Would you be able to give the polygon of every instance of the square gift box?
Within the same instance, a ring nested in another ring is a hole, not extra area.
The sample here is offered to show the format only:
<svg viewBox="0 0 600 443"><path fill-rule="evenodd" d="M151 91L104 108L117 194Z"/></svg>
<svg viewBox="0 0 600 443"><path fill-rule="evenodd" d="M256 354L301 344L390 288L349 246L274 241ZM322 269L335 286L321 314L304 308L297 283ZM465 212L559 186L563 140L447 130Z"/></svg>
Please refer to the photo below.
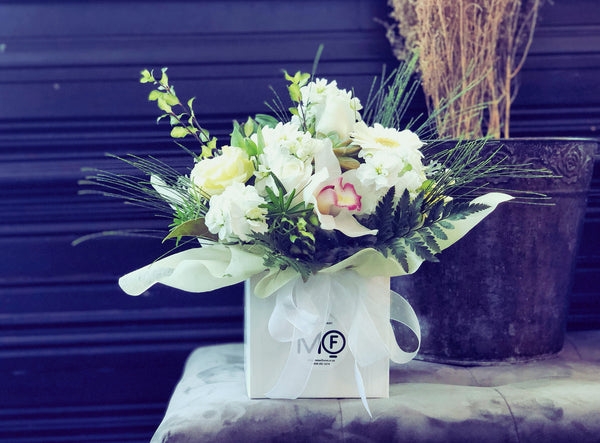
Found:
<svg viewBox="0 0 600 443"><path fill-rule="evenodd" d="M309 398L360 398L360 394L357 382L355 359L348 342L349 331L336 319L335 304L333 306L323 329L303 337L292 337L287 341L277 341L269 332L269 322L276 305L277 293L265 298L255 297L254 288L259 278L253 277L245 283L245 368L247 392L250 398ZM389 397L389 358L383 358L360 369L366 397ZM386 317L389 323L390 307L389 277L376 277L365 280L367 291L364 298L365 302L378 312L379 318ZM386 332L383 325L374 325L383 338ZM303 389L305 374L302 368L311 372ZM280 393L296 391L296 395L288 396ZM271 391L278 384L278 389Z"/></svg>

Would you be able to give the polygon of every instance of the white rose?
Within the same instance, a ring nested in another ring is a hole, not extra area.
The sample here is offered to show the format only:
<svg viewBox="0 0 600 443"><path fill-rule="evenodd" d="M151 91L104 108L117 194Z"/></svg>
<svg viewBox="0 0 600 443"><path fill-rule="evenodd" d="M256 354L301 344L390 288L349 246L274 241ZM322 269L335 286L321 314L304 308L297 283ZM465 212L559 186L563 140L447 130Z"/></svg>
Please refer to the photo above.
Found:
<svg viewBox="0 0 600 443"><path fill-rule="evenodd" d="M327 135L333 132L338 134L341 140L346 140L349 136L355 123L361 119L359 111L363 108L359 99L355 97L349 92L338 88L335 81L328 84L325 79L319 79L315 82L312 82L302 88L301 87L302 103L299 110L300 114L305 116L308 125L312 127L314 125L315 132L323 135Z"/></svg>
<svg viewBox="0 0 600 443"><path fill-rule="evenodd" d="M205 217L205 224L211 233L218 234L220 241L249 241L251 233L265 233L268 228L265 218L267 210L258 206L265 203L264 199L259 196L255 188L251 186L246 186L240 183L235 183L228 187L220 194L212 196L209 203L209 209Z"/></svg>
<svg viewBox="0 0 600 443"><path fill-rule="evenodd" d="M210 195L214 195L222 193L227 187L234 183L244 183L254 174L254 166L252 162L245 151L238 147L228 146L223 146L221 155L211 158L204 159L197 163L191 172L190 177L191 181L197 186Z"/></svg>

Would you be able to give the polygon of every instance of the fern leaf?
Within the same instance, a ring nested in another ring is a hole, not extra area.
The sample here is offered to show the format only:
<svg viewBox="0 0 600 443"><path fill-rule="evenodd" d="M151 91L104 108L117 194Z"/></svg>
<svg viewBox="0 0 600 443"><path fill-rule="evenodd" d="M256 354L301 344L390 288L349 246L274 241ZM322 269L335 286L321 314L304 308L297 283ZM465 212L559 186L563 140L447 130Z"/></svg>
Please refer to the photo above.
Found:
<svg viewBox="0 0 600 443"><path fill-rule="evenodd" d="M430 210L428 215L428 219L432 222L436 221L442 217L444 209L445 202L442 200L437 201Z"/></svg>
<svg viewBox="0 0 600 443"><path fill-rule="evenodd" d="M396 238L390 243L389 250L397 261L399 262L405 272L409 273L409 267L407 257L407 252L405 248L405 243L401 238Z"/></svg>
<svg viewBox="0 0 600 443"><path fill-rule="evenodd" d="M437 222L438 223L436 224L445 229L454 229L454 225L446 220L441 220Z"/></svg>
<svg viewBox="0 0 600 443"><path fill-rule="evenodd" d="M382 198L377 205L374 214L375 218L374 219L378 232L377 236L379 241L385 242L394 236L394 210L393 203L395 191L393 186Z"/></svg>
<svg viewBox="0 0 600 443"><path fill-rule="evenodd" d="M433 224L428 227L432 234L437 238L443 240L447 240L448 238L446 234L443 229L441 229L439 222Z"/></svg>
<svg viewBox="0 0 600 443"><path fill-rule="evenodd" d="M439 261L434 255L418 234L414 234L405 238L405 241L413 252L419 257L425 260L433 262L437 262Z"/></svg>
<svg viewBox="0 0 600 443"><path fill-rule="evenodd" d="M455 206L452 212L447 218L449 220L460 220L464 219L468 216L481 211L488 209L489 207L488 205L480 203L474 204L465 204L455 205Z"/></svg>
<svg viewBox="0 0 600 443"><path fill-rule="evenodd" d="M393 231L395 237L402 237L406 235L410 230L409 217L410 219L410 194L406 189L398 201L394 210L393 217Z"/></svg>
<svg viewBox="0 0 600 443"><path fill-rule="evenodd" d="M440 253L441 249L435 238L434 234L427 228L423 228L418 231L418 233L421 237L425 243L428 248L435 254Z"/></svg>

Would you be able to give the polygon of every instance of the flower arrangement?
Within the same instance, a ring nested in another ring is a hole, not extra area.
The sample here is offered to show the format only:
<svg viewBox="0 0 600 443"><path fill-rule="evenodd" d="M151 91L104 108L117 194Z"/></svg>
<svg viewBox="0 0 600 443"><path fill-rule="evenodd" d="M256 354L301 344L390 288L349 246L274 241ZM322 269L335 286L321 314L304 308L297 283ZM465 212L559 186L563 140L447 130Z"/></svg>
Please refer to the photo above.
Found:
<svg viewBox="0 0 600 443"><path fill-rule="evenodd" d="M419 322L407 301L389 289L389 278L415 272L424 260L437 261L436 255L457 241L501 203L513 197L488 189L487 180L508 175L531 175L528 165L507 163L498 150L489 149L484 140L460 141L442 145L435 142L435 113L424 119L407 117L407 110L418 84L412 77L418 60L414 59L375 81L365 102L333 81L315 77L316 61L311 74L298 72L291 76L284 70L291 106L286 107L278 94L269 106L273 115L259 114L241 124L234 122L229 142L221 145L198 122L191 99L184 103L178 98L164 67L159 77L144 69L140 82L154 86L149 96L162 112L158 120L168 119L174 140L195 139L199 154L180 144L191 156L189 169L183 173L154 158L131 156L119 159L144 172L146 179L97 170L83 182L103 189L90 191L123 198L131 203L148 207L173 220L164 239L175 239L177 247L193 245L121 277L119 284L127 294L139 295L157 282L191 292L206 292L247 280L253 298L246 293L246 312L256 309L245 327L262 331L267 323L270 337L252 335L250 343L263 357L249 356L248 394L278 398L296 398L304 393L320 348L313 345L309 359L300 355L300 340L316 344L315 337L323 337L331 318L348 334L347 343L355 362L332 378L326 378L311 389L309 396L360 396L368 411L367 395L386 396L389 359L401 364L413 359L418 349L406 353L397 346L389 319L405 324L420 341ZM352 391L325 388L349 377L357 380ZM365 383L361 368L377 366ZM283 351L275 346L276 342L299 342ZM390 311L390 293L396 297ZM262 299L272 304L255 304Z"/></svg>
<svg viewBox="0 0 600 443"><path fill-rule="evenodd" d="M245 255L244 266L232 274L229 265L217 286L226 286L268 269L272 277L299 275L305 280L315 273L346 261L348 267L355 267L358 259L392 266L394 275L413 272L423 260L437 261L436 254L454 242L508 196L496 193L482 195L481 185L472 185L479 179L526 172L526 165L505 165L500 154L486 150L485 140L459 142L451 149L436 152L434 143L425 143L422 138L431 135L433 116L421 122L411 118L400 130L415 87L412 77L416 63L415 59L375 82L365 105L349 91L339 87L336 82L299 72L292 76L284 71L292 106L287 111L278 95L269 107L276 116L260 114L242 124L234 123L229 144L220 146L198 122L191 99L184 104L177 96L164 67L159 78L144 69L140 82L154 86L149 96L163 113L157 120L168 119L171 125L171 136L176 139L193 138L199 144L200 154L193 154L190 170L185 175L154 158L146 159L133 156L120 159L148 174L149 180L99 171L83 183L110 188L100 193L120 196L131 202L152 208L173 219L165 239L177 239L178 246L184 237L199 240L200 249L213 251L217 257L227 249L227 260L232 260L231 251ZM160 272L150 277L146 269L144 275L137 273L120 280L125 292L139 293L158 281L192 291L197 283L177 282ZM215 284L202 285L202 290L213 289Z"/></svg>

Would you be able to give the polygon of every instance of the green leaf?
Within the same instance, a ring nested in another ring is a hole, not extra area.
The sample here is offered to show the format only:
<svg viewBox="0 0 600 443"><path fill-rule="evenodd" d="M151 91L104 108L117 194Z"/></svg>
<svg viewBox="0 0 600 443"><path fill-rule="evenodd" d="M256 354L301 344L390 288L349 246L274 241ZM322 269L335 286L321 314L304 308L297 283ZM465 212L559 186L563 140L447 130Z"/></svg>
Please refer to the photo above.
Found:
<svg viewBox="0 0 600 443"><path fill-rule="evenodd" d="M149 93L149 97L147 98L151 101L154 101L159 99L164 93L161 92L157 90L154 90Z"/></svg>
<svg viewBox="0 0 600 443"><path fill-rule="evenodd" d="M162 75L160 82L163 85L168 85L168 77L166 73L166 72L168 68L166 67L164 67L161 69Z"/></svg>
<svg viewBox="0 0 600 443"><path fill-rule="evenodd" d="M241 148L245 148L245 143L244 138L241 133L240 131L239 124L236 123L238 122L234 122L234 129L231 134L231 136L230 145L233 146Z"/></svg>
<svg viewBox="0 0 600 443"><path fill-rule="evenodd" d="M451 223L445 220L441 220L437 222L438 225L445 229L454 229L454 225Z"/></svg>
<svg viewBox="0 0 600 443"><path fill-rule="evenodd" d="M428 228L423 228L418 231L418 233L424 241L427 247L436 254L441 252L441 249L434 236L432 232Z"/></svg>
<svg viewBox="0 0 600 443"><path fill-rule="evenodd" d="M265 114L256 114L255 117L255 121L261 126L265 126L273 128L280 122L275 117Z"/></svg>
<svg viewBox="0 0 600 443"><path fill-rule="evenodd" d="M145 69L141 71L141 76L140 83L153 83L155 80L153 76L148 69Z"/></svg>
<svg viewBox="0 0 600 443"><path fill-rule="evenodd" d="M286 70L283 70L284 75L285 79L291 82L294 82L295 78L289 75Z"/></svg>
<svg viewBox="0 0 600 443"><path fill-rule="evenodd" d="M292 83L292 84L288 86L288 89L291 100L295 102L300 102L302 97L298 84L294 83Z"/></svg>
<svg viewBox="0 0 600 443"><path fill-rule="evenodd" d="M254 132L254 123L250 117L249 117L245 124L243 129L245 137L250 137Z"/></svg>
<svg viewBox="0 0 600 443"><path fill-rule="evenodd" d="M425 260L433 262L439 262L439 260L435 257L431 251L418 234L413 234L404 238L405 242L416 255Z"/></svg>
<svg viewBox="0 0 600 443"><path fill-rule="evenodd" d="M258 155L258 149L256 144L250 139L246 139L244 140L245 144L244 148L246 152L250 157Z"/></svg>
<svg viewBox="0 0 600 443"><path fill-rule="evenodd" d="M174 94L168 93L163 93L163 100L165 100L165 102L171 106L179 105L180 103L179 99Z"/></svg>
<svg viewBox="0 0 600 443"><path fill-rule="evenodd" d="M405 272L409 273L409 267L407 257L407 252L405 248L405 243L402 239L398 238L392 242L390 246L390 250L392 254L403 268Z"/></svg>
<svg viewBox="0 0 600 443"><path fill-rule="evenodd" d="M195 115L192 107L193 102L196 98L197 97L193 97L188 100L187 105L189 109L190 113L192 117Z"/></svg>
<svg viewBox="0 0 600 443"><path fill-rule="evenodd" d="M480 203L474 204L465 204L455 205L453 212L446 218L449 220L460 220L464 219L468 216L481 211L488 209L489 207L488 205Z"/></svg>
<svg viewBox="0 0 600 443"><path fill-rule="evenodd" d="M409 217L410 219L410 195L409 191L405 189L402 195L396 204L393 214L393 228L394 236L398 237L402 237L407 234L410 230Z"/></svg>
<svg viewBox="0 0 600 443"><path fill-rule="evenodd" d="M395 192L395 188L391 187L388 192L384 195L378 203L375 209L374 216L375 224L376 224L375 228L378 229L377 237L380 242L385 242L394 236L394 212L393 208Z"/></svg>
<svg viewBox="0 0 600 443"><path fill-rule="evenodd" d="M170 231L168 235L163 239L163 242L169 239L174 238L180 238L186 236L200 237L205 238L209 238L217 240L216 236L210 232L206 226L203 217L198 219L189 220L179 225Z"/></svg>
<svg viewBox="0 0 600 443"><path fill-rule="evenodd" d="M257 155L263 154L263 150L265 146L265 143L261 128L260 126L257 130Z"/></svg>
<svg viewBox="0 0 600 443"><path fill-rule="evenodd" d="M157 105L159 108L160 109L167 113L172 113L172 109L164 99L162 96L157 99Z"/></svg>
<svg viewBox="0 0 600 443"><path fill-rule="evenodd" d="M442 240L447 240L448 238L446 234L443 229L440 228L439 222L431 225L429 227L430 230L434 236Z"/></svg>
<svg viewBox="0 0 600 443"><path fill-rule="evenodd" d="M428 219L432 222L437 220L442 216L444 208L444 203L443 199L435 203L431 209L430 210L428 215Z"/></svg>
<svg viewBox="0 0 600 443"><path fill-rule="evenodd" d="M183 138L189 134L189 133L185 127L179 126L177 126L172 128L171 133L171 137L176 138Z"/></svg>

